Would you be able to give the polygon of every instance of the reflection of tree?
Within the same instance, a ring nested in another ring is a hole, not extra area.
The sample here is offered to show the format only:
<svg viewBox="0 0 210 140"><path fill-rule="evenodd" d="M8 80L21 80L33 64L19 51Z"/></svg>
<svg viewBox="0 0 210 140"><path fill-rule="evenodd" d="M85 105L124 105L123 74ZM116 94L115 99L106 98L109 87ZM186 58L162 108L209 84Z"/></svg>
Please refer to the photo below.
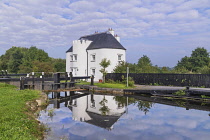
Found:
<svg viewBox="0 0 210 140"><path fill-rule="evenodd" d="M119 103L123 105L123 108L126 104L127 106L127 99L128 98L128 103L129 104L136 103L134 102L138 100L134 98L131 98L129 97L130 98L121 96L114 96L113 99Z"/></svg>
<svg viewBox="0 0 210 140"><path fill-rule="evenodd" d="M107 115L107 113L108 113L110 109L108 108L109 107L104 104L108 102L109 101L105 99L105 95L104 97L99 104L102 106L99 110L100 112L101 110L102 115Z"/></svg>
<svg viewBox="0 0 210 140"><path fill-rule="evenodd" d="M52 120L54 115L55 115L57 114L53 111L56 111L52 108L53 109L49 109L47 110L48 114L48 115L51 119Z"/></svg>
<svg viewBox="0 0 210 140"><path fill-rule="evenodd" d="M134 98L129 97L128 100L128 105L131 104L137 104L137 106L141 112L142 111L145 112L145 116L148 111L149 113L149 109L152 107L153 103L152 102L144 101L139 100ZM120 96L116 96L114 97L113 98L113 99L124 106L127 105L127 97Z"/></svg>
<svg viewBox="0 0 210 140"><path fill-rule="evenodd" d="M137 108L138 106L139 110L143 111L145 114L145 116L148 111L149 113L149 108L150 110L153 104L152 102L144 101L138 100L140 101L136 101L135 104L137 103Z"/></svg>

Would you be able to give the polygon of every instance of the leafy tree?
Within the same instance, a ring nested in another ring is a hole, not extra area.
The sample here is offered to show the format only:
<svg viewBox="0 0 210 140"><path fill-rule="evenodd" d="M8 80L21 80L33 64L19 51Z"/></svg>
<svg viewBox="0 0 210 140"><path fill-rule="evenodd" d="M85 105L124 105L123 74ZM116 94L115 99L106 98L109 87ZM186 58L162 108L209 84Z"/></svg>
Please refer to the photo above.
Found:
<svg viewBox="0 0 210 140"><path fill-rule="evenodd" d="M141 67L152 66L150 58L145 55L142 56L144 57L141 57L138 61L137 65L139 66L137 67Z"/></svg>
<svg viewBox="0 0 210 140"><path fill-rule="evenodd" d="M207 66L205 66L199 69L198 72L202 74L210 74L210 69L209 65Z"/></svg>
<svg viewBox="0 0 210 140"><path fill-rule="evenodd" d="M0 70L8 70L8 72L17 73L28 73L34 70L35 71L41 71L39 72L45 71L43 72L50 71L65 71L65 59L58 59L50 58L47 53L43 50L39 49L34 46L29 47L31 48L17 47L14 46L7 50L5 54L0 56Z"/></svg>
<svg viewBox="0 0 210 140"><path fill-rule="evenodd" d="M188 71L192 71L192 66L193 68L191 61L190 60L191 58L186 56L182 58L180 62L179 60L178 63L176 67L176 69L184 68L188 70Z"/></svg>
<svg viewBox="0 0 210 140"><path fill-rule="evenodd" d="M136 73L136 68L137 68L135 63L133 64L122 61L121 63L120 63L116 66L115 67L113 70L114 73L126 73L127 71L127 67L129 67L129 72L132 73Z"/></svg>
<svg viewBox="0 0 210 140"><path fill-rule="evenodd" d="M189 57L186 56L179 61L178 62L177 66L175 68L176 70L185 69L189 71L196 72L197 72L203 67L208 65L210 61L209 54L205 48L197 47L199 48L197 48L193 51L192 52L191 56Z"/></svg>
<svg viewBox="0 0 210 140"><path fill-rule="evenodd" d="M13 51L10 57L8 64L8 70L13 73L17 73L19 71L19 67L22 63L23 54L20 49L17 48L15 51Z"/></svg>
<svg viewBox="0 0 210 140"><path fill-rule="evenodd" d="M54 59L50 60L53 61L54 69L56 72L65 72L66 70L66 63L65 59Z"/></svg>
<svg viewBox="0 0 210 140"><path fill-rule="evenodd" d="M106 69L111 63L109 59L108 61L105 57L104 59L101 59L103 60L99 63L102 68L100 71L103 75L103 81L105 84L105 76L107 73Z"/></svg>
<svg viewBox="0 0 210 140"><path fill-rule="evenodd" d="M192 71L196 71L200 68L205 66L208 65L210 59L209 58L209 54L206 49L198 47L199 48L197 48L193 51L192 52L191 56L190 61L192 65Z"/></svg>
<svg viewBox="0 0 210 140"><path fill-rule="evenodd" d="M33 65L32 70L35 72L53 72L54 71L53 68L52 63L48 62L41 62L37 60L33 62Z"/></svg>

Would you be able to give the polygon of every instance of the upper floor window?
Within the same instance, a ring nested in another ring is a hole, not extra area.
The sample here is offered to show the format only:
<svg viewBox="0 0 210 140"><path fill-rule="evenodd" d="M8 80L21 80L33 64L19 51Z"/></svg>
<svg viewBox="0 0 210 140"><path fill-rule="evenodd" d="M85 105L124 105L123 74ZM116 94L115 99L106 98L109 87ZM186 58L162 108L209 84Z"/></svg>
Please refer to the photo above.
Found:
<svg viewBox="0 0 210 140"><path fill-rule="evenodd" d="M78 55L74 54L74 61L77 61L77 56Z"/></svg>
<svg viewBox="0 0 210 140"><path fill-rule="evenodd" d="M91 62L95 62L96 58L96 56L97 55L93 54L91 56Z"/></svg>
<svg viewBox="0 0 210 140"><path fill-rule="evenodd" d="M72 54L74 55L70 55L70 61L77 61L77 54Z"/></svg>
<svg viewBox="0 0 210 140"><path fill-rule="evenodd" d="M73 55L70 55L70 60L73 61Z"/></svg>
<svg viewBox="0 0 210 140"><path fill-rule="evenodd" d="M122 54L118 54L118 61L122 61Z"/></svg>

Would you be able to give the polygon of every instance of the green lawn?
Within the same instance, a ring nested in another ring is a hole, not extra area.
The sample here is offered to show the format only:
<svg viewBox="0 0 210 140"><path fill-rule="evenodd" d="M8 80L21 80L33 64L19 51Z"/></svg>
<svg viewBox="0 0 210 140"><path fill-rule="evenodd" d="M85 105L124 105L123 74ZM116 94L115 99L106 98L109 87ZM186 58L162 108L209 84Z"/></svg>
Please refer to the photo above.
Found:
<svg viewBox="0 0 210 140"><path fill-rule="evenodd" d="M31 116L27 115L28 108L27 110L26 106L26 102L32 100L33 100L39 97L39 92L41 91L31 90L19 90L14 86L9 85L2 83L0 83L0 139L3 140L27 140L40 139L42 135L42 131L40 131L40 127L36 120Z"/></svg>
<svg viewBox="0 0 210 140"><path fill-rule="evenodd" d="M114 88L123 89L134 88L132 87L126 87L126 85L125 84L115 83L94 83L94 85L102 88ZM80 83L77 83L77 85L90 85L90 82L81 81Z"/></svg>

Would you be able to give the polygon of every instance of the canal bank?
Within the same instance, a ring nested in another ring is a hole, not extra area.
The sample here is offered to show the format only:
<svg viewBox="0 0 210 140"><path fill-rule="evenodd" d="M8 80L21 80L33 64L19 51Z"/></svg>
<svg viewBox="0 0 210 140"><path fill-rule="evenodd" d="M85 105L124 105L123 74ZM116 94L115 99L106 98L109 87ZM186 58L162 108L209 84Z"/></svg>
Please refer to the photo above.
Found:
<svg viewBox="0 0 210 140"><path fill-rule="evenodd" d="M210 101L210 98L207 96L210 96L210 88L205 88L187 87L183 87L165 86L161 86L143 85L135 85L135 87L133 88L126 89L108 88L103 88L95 86L85 85L77 85L77 88L85 89L97 93L101 93L114 95L118 94L117 95L121 94L122 95L139 95L143 94L151 96L158 96L159 98L163 97L164 98L166 97L183 99L188 100L206 100ZM182 92L182 95L178 94L178 92Z"/></svg>
<svg viewBox="0 0 210 140"><path fill-rule="evenodd" d="M40 123L37 119L37 115L38 115L36 112L43 109L43 107L39 107L37 101L42 103L43 104L42 100L46 99L46 95L37 90L17 90L17 87L10 85L2 83L0 83L0 96L1 94L0 103L1 108L0 111L0 123L1 121L0 130L0 139L4 140L11 139L44 139L43 135L45 130L45 126L41 124Z"/></svg>

